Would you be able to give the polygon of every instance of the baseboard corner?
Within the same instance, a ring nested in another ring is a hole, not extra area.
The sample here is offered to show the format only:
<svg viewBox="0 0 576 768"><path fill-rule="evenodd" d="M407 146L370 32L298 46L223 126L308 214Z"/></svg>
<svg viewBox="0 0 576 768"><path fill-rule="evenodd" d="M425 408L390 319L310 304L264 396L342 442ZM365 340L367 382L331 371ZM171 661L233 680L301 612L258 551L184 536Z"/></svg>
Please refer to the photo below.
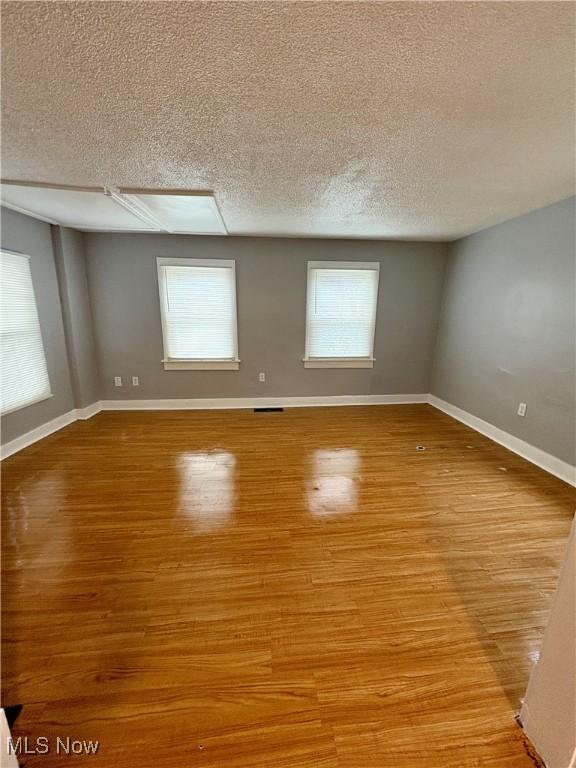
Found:
<svg viewBox="0 0 576 768"><path fill-rule="evenodd" d="M446 414L499 444L528 461L570 485L576 486L576 467L544 451L476 416L430 393L428 397L429 404Z"/></svg>
<svg viewBox="0 0 576 768"><path fill-rule="evenodd" d="M79 420L87 420L94 416L102 410L102 401L97 401L83 408L76 408L76 415Z"/></svg>

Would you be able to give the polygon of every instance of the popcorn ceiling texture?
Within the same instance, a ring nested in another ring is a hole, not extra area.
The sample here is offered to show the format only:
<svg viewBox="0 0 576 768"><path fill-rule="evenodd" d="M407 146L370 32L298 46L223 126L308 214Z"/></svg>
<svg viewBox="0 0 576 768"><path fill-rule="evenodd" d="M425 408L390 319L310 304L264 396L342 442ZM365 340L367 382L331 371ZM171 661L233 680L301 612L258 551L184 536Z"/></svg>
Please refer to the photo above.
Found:
<svg viewBox="0 0 576 768"><path fill-rule="evenodd" d="M451 239L571 195L574 190L574 56L575 6L573 2L299 2L3 2L3 178L81 185L208 189L215 191L230 233L347 237Z"/></svg>

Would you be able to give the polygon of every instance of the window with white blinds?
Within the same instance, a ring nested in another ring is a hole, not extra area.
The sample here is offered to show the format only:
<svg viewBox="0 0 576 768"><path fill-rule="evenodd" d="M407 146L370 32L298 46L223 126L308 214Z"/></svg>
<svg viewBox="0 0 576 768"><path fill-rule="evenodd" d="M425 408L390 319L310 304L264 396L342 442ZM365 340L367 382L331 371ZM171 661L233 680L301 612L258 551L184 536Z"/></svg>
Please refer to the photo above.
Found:
<svg viewBox="0 0 576 768"><path fill-rule="evenodd" d="M158 271L164 347L164 366L166 370L181 369L238 369L235 261L182 259L174 260L158 258Z"/></svg>
<svg viewBox="0 0 576 768"><path fill-rule="evenodd" d="M305 367L373 367L373 348L378 294L379 266L378 262L308 262L307 310Z"/></svg>
<svg viewBox="0 0 576 768"><path fill-rule="evenodd" d="M51 396L50 386L29 261L27 256L4 251L0 251L0 275L1 279L0 302L1 411L4 415L45 399Z"/></svg>

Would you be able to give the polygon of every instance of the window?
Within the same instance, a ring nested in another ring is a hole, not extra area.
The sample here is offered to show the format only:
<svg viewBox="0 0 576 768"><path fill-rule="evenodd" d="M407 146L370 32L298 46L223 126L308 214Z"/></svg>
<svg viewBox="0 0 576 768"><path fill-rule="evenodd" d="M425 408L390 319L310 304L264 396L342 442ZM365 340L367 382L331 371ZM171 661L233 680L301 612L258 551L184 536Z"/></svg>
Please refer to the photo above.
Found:
<svg viewBox="0 0 576 768"><path fill-rule="evenodd" d="M237 340L235 261L157 258L164 348L164 369L169 370L237 370L239 366Z"/></svg>
<svg viewBox="0 0 576 768"><path fill-rule="evenodd" d="M1 283L0 305L1 377L2 394L1 411L4 414L21 409L32 404L51 397L50 385L31 275L29 257L1 250L0 255Z"/></svg>
<svg viewBox="0 0 576 768"><path fill-rule="evenodd" d="M373 368L373 350L379 275L379 264L375 262L308 262L307 310L305 368Z"/></svg>

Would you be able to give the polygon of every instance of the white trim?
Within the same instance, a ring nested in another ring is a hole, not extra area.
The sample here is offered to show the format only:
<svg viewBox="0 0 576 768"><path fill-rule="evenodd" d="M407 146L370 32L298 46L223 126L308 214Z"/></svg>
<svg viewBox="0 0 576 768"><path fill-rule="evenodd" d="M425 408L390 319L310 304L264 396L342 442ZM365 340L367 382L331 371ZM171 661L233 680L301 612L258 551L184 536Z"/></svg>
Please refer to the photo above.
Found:
<svg viewBox="0 0 576 768"><path fill-rule="evenodd" d="M1 459L6 458L79 419L88 419L100 411L178 410L251 409L261 407L323 407L377 405L398 405L427 403L498 443L549 473L572 485L576 485L576 468L569 464L535 447L475 416L431 394L392 394L388 395L349 395L302 397L257 397L135 400L103 400L81 409L74 409L0 447Z"/></svg>
<svg viewBox="0 0 576 768"><path fill-rule="evenodd" d="M40 215L33 212L20 206L1 200L1 206L34 219L39 220L45 223L52 225L59 225L56 221Z"/></svg>
<svg viewBox="0 0 576 768"><path fill-rule="evenodd" d="M12 186L25 187L37 189L60 190L78 192L100 192L104 193L104 188L100 187L80 187L67 185L25 181L2 179L0 182L0 201L2 206L36 219L52 225L61 225L61 222L57 221L15 204L9 203L2 199L1 191L1 187L5 186L7 187Z"/></svg>
<svg viewBox="0 0 576 768"><path fill-rule="evenodd" d="M76 411L72 410L28 432L1 446L1 458L4 459L14 454L76 421Z"/></svg>
<svg viewBox="0 0 576 768"><path fill-rule="evenodd" d="M428 394L397 395L356 395L301 397L256 397L222 398L172 399L133 400L102 400L102 410L109 410L114 411L123 410L203 410L226 409L249 409L265 407L323 407L373 405L391 405L428 403Z"/></svg>
<svg viewBox="0 0 576 768"><path fill-rule="evenodd" d="M203 371L212 370L239 370L240 364L240 360L208 360L163 360L164 370L199 370Z"/></svg>
<svg viewBox="0 0 576 768"><path fill-rule="evenodd" d="M153 216L151 212L146 209L146 211L141 210L134 202L123 197L112 189L105 188L104 194L108 196L117 204L129 212L141 221L148 225L151 231L162 232L170 232L157 218Z"/></svg>
<svg viewBox="0 0 576 768"><path fill-rule="evenodd" d="M28 432L1 446L0 447L0 459L3 460L46 437L73 423L77 420L84 420L90 418L101 410L101 403L97 402L85 408L79 409L74 409Z"/></svg>
<svg viewBox="0 0 576 768"><path fill-rule="evenodd" d="M0 447L0 458L5 459L29 446L78 420L86 420L101 411L175 410L253 409L259 407L321 407L371 405L393 405L427 403L429 395L425 394L398 395L369 395L263 398L265 397L176 399L140 400L109 400L99 401L84 408L72 410L40 426Z"/></svg>
<svg viewBox="0 0 576 768"><path fill-rule="evenodd" d="M132 234L167 234L159 230L149 228L145 229L127 228L119 228L99 227L91 226L75 225L73 228L81 232L92 233L109 233L113 234L116 233L123 234L121 233ZM67 226L66 224L61 226Z"/></svg>
<svg viewBox="0 0 576 768"><path fill-rule="evenodd" d="M308 269L329 269L358 270L379 271L380 267L380 262L351 261L330 261L321 260L317 261L308 261Z"/></svg>
<svg viewBox="0 0 576 768"><path fill-rule="evenodd" d="M156 257L157 268L161 323L164 355L166 359L163 361L165 370L176 370L165 366L170 359L167 354L167 348L166 317L168 313L167 300L166 275L163 267L172 266L207 267L216 268L231 269L234 287L233 294L233 308L234 326L233 333L234 351L233 360L238 361L238 322L236 264L235 260L178 258ZM211 370L205 368L199 370Z"/></svg>
<svg viewBox="0 0 576 768"><path fill-rule="evenodd" d="M86 420L90 418L95 415L102 410L102 405L100 401L97 401L92 404L83 408L76 409L76 418L80 420Z"/></svg>
<svg viewBox="0 0 576 768"><path fill-rule="evenodd" d="M235 259L203 259L176 257L157 257L156 259L158 266L184 266L201 267L226 268L235 270Z"/></svg>
<svg viewBox="0 0 576 768"><path fill-rule="evenodd" d="M342 365L337 363L343 358L333 358L333 364L329 365L324 363L321 359L310 357L310 335L309 331L312 313L312 293L314 289L313 284L312 273L324 269L361 270L372 271L376 273L376 280L374 302L374 313L371 332L370 356L366 360L373 360L376 325L378 311L380 262L326 261L307 261L307 268L305 342L304 361L304 368L373 368L372 364L353 364Z"/></svg>
<svg viewBox="0 0 576 768"><path fill-rule="evenodd" d="M431 405L508 449L537 466L571 485L576 486L576 467L569 464L534 446L466 411L431 394L428 401Z"/></svg>
<svg viewBox="0 0 576 768"><path fill-rule="evenodd" d="M373 368L375 358L350 358L346 359L328 358L305 358L303 361L304 367L308 369L345 368L354 368L358 369L363 368Z"/></svg>
<svg viewBox="0 0 576 768"><path fill-rule="evenodd" d="M159 189L131 188L121 187L117 189L119 195L128 199L130 203L137 207L140 206L145 214L150 218L158 221L164 231L173 234L190 234L202 236L207 235L228 235L228 231L214 191L173 189ZM149 208L145 200L146 195L151 196L173 196L210 198L214 203L219 221L224 232L203 232L199 231L193 232L189 230L175 230L165 224L161 217L157 217Z"/></svg>

